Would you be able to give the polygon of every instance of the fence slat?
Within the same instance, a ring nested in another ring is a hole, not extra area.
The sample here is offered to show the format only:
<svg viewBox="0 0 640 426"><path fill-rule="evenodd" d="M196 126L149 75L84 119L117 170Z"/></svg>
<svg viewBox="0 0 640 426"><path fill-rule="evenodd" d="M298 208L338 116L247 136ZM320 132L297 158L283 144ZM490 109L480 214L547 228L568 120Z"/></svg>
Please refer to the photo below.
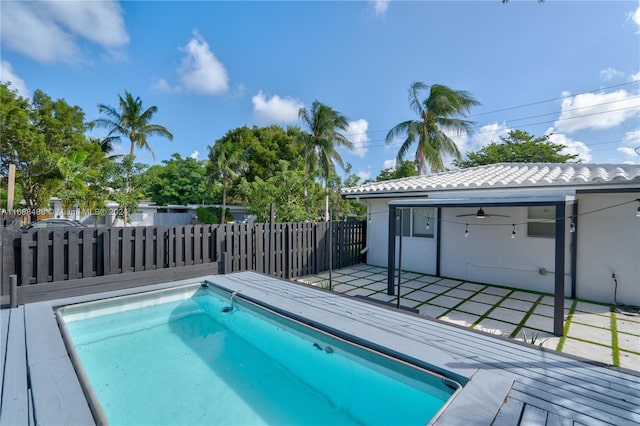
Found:
<svg viewBox="0 0 640 426"><path fill-rule="evenodd" d="M80 277L87 278L96 275L93 273L95 266L95 262L93 254L93 247L94 243L93 238L95 231L94 229L87 229L82 230L81 234L82 254L82 259L79 266L80 268Z"/></svg>
<svg viewBox="0 0 640 426"><path fill-rule="evenodd" d="M194 225L188 225L184 227L184 265L190 265L194 264L193 254L194 234Z"/></svg>
<svg viewBox="0 0 640 426"><path fill-rule="evenodd" d="M68 270L67 275L67 279L76 279L80 277L80 268L81 270L80 261L81 248L80 243L80 235L81 231L78 229L72 228L68 230L67 244L67 248L68 258L67 265Z"/></svg>
<svg viewBox="0 0 640 426"><path fill-rule="evenodd" d="M133 266L132 257L134 253L132 249L132 245L134 244L134 237L133 232L136 230L130 227L121 228L121 273L133 272Z"/></svg>

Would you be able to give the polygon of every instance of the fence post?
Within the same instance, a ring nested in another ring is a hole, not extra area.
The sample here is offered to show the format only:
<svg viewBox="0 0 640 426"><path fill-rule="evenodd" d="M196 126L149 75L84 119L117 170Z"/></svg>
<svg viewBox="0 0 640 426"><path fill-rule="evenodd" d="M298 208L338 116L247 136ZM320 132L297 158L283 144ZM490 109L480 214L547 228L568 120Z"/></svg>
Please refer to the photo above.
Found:
<svg viewBox="0 0 640 426"><path fill-rule="evenodd" d="M18 304L17 291L17 275L13 274L9 276L10 284L10 308L17 308Z"/></svg>
<svg viewBox="0 0 640 426"><path fill-rule="evenodd" d="M284 259L283 265L284 269L283 277L287 279L291 279L291 253L290 255L291 248L290 244L291 232L291 224L287 223L283 231L284 237L284 248L283 246L284 251L283 255Z"/></svg>
<svg viewBox="0 0 640 426"><path fill-rule="evenodd" d="M269 252L268 269L268 274L273 276L275 264L274 263L274 237L275 227L274 229L275 223L275 204L271 202L270 207L269 232L269 237L268 239L269 243L268 254Z"/></svg>

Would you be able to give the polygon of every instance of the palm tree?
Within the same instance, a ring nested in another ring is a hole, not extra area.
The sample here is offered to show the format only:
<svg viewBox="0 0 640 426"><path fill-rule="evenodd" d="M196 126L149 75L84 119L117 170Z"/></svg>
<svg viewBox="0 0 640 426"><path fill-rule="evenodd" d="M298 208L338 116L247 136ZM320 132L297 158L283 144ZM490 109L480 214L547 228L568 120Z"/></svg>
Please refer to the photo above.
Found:
<svg viewBox="0 0 640 426"><path fill-rule="evenodd" d="M241 175L239 174L249 166L245 158L245 152L236 144L230 142L226 142L222 139L215 142L214 147L210 147L208 169L211 174L221 179L223 184L223 195L220 224L224 224L226 211L226 199L228 184L230 180L235 179Z"/></svg>
<svg viewBox="0 0 640 426"><path fill-rule="evenodd" d="M386 137L386 144L390 143L398 137L406 136L397 154L397 161L401 162L413 144L417 143L415 158L420 173L427 173L428 168L433 172L440 172L446 170L442 159L443 154L454 156L457 160L461 158L460 152L454 141L442 131L444 130L455 131L459 133L470 133L474 122L454 117L458 115L467 116L471 107L481 104L465 91L457 91L443 85L435 85L429 86L422 82L414 82L409 89L409 104L420 118L416 120L409 120L398 124L389 131ZM418 95L421 90L430 88L429 96L421 101Z"/></svg>
<svg viewBox="0 0 640 426"><path fill-rule="evenodd" d="M109 144L121 137L125 137L129 139L130 143L130 155L134 155L134 149L136 148L149 150L155 160L155 155L148 142L147 137L156 135L165 137L172 141L173 136L166 128L160 125L149 123L152 117L158 110L157 106L152 106L143 111L142 100L138 97L134 98L129 92L125 91L123 97L119 95L119 110L111 106L102 104L98 104L98 108L100 113L106 116L95 120L95 125L109 129L109 133L106 139Z"/></svg>
<svg viewBox="0 0 640 426"><path fill-rule="evenodd" d="M150 123L152 117L158 110L157 106L152 106L144 110L142 104L142 100L138 97L134 98L129 92L125 91L123 96L118 95L119 99L119 109L105 104L98 104L99 112L105 116L94 120L95 125L109 129L109 133L104 140L108 145L122 137L130 139L130 152L129 156L133 159L135 155L134 151L136 147L140 149L146 149L150 151L155 160L155 156L146 138L156 135L165 137L172 141L173 136L166 128L160 125ZM128 193L131 189L131 171L129 168L126 173L126 186L125 191ZM128 214L126 206L123 209L123 217L125 226L128 219ZM107 145L103 149L109 149Z"/></svg>
<svg viewBox="0 0 640 426"><path fill-rule="evenodd" d="M328 201L328 182L330 174L335 170L334 162L344 169L344 163L336 148L342 146L352 150L353 144L340 131L347 131L348 121L345 116L316 100L312 104L311 109L300 108L298 115L308 127L309 133L303 132L297 137L301 147L300 155L304 159L306 166L305 172L307 177L320 168L325 185L326 196L325 201L325 220L329 220Z"/></svg>

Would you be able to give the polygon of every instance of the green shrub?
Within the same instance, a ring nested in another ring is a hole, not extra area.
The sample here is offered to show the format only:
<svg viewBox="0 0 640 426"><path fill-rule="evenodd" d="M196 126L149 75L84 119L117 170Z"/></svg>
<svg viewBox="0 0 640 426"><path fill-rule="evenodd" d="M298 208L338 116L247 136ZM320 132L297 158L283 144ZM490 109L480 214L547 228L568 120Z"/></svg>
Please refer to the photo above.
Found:
<svg viewBox="0 0 640 426"><path fill-rule="evenodd" d="M196 213L199 223L210 224L220 224L221 207L199 207L196 209ZM233 221L234 217L227 208L225 211L225 221Z"/></svg>

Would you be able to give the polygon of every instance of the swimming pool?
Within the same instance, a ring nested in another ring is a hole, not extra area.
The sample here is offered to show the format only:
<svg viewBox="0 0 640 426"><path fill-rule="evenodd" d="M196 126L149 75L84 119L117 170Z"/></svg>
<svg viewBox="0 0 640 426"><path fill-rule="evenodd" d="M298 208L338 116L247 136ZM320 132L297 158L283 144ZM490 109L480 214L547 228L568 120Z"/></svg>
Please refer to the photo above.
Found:
<svg viewBox="0 0 640 426"><path fill-rule="evenodd" d="M105 419L111 424L383 424L425 424L434 419L461 388L455 381L389 356L352 343L348 337L330 335L322 326L272 310L241 294L230 299L229 292L209 282L200 284L67 306L56 311L65 340L97 419Z"/></svg>

